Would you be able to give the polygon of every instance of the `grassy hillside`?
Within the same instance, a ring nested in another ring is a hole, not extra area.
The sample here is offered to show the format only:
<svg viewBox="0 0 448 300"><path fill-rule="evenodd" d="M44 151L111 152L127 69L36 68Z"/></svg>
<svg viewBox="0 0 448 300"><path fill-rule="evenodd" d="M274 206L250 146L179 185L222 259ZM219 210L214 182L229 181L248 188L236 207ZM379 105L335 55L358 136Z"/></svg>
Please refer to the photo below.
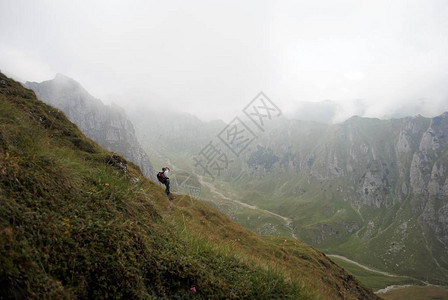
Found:
<svg viewBox="0 0 448 300"><path fill-rule="evenodd" d="M301 299L316 298L375 299L375 295L320 252L305 244L293 239L273 237L262 237L244 229L216 210L187 196L177 196L172 206L159 185L144 178L138 168L121 157L106 151L84 136L61 112L38 101L33 93L0 73L0 298L8 299L27 298L145 298L246 298L267 299L282 298Z"/></svg>

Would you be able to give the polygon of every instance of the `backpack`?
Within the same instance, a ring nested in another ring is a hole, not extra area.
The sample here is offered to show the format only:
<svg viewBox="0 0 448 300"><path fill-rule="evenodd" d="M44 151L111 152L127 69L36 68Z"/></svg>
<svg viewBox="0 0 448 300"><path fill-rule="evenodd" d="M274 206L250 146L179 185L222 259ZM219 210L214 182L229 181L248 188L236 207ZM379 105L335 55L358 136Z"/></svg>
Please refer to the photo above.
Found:
<svg viewBox="0 0 448 300"><path fill-rule="evenodd" d="M157 177L157 178L160 182L164 184L166 182L166 178L164 172L158 172Z"/></svg>

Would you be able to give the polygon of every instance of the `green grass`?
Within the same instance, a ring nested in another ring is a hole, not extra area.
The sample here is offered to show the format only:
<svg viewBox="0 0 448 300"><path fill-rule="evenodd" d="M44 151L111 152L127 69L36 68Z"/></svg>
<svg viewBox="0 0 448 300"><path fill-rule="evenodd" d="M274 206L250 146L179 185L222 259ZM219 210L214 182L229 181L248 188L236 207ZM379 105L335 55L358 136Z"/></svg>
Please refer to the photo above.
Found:
<svg viewBox="0 0 448 300"><path fill-rule="evenodd" d="M264 235L286 236L290 236L291 233L289 228L286 225L285 221L275 216L265 213L250 209L244 209L238 208L238 210L232 214L233 219L239 224L254 231L259 234Z"/></svg>

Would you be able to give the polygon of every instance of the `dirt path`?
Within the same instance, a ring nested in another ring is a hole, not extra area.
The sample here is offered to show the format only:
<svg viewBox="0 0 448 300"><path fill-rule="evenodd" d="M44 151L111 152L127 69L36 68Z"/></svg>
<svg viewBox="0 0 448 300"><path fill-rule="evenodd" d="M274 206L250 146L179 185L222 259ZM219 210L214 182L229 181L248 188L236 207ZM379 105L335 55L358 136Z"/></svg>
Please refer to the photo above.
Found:
<svg viewBox="0 0 448 300"><path fill-rule="evenodd" d="M263 213L272 215L281 219L285 222L285 224L290 231L293 238L298 239L294 231L294 229L292 225L292 221L291 219L267 210L259 208L259 207L252 205L233 199L230 198L226 196L216 189L216 188L212 183L206 182L203 180L203 176L195 174L198 176L200 184L204 186L207 186L211 192L217 195L221 198L232 202L249 209L256 210Z"/></svg>
<svg viewBox="0 0 448 300"><path fill-rule="evenodd" d="M379 294L385 294L390 292L394 290L405 288L407 288L412 286L414 285L392 285L390 286L386 286L388 287L379 290L374 293Z"/></svg>
<svg viewBox="0 0 448 300"><path fill-rule="evenodd" d="M355 261L349 259L343 256L337 255L326 254L326 256L332 258L330 257L338 258L353 264L366 270L377 273L383 275L391 277L403 277L401 276L396 275L381 271L375 270L367 266L361 264Z"/></svg>

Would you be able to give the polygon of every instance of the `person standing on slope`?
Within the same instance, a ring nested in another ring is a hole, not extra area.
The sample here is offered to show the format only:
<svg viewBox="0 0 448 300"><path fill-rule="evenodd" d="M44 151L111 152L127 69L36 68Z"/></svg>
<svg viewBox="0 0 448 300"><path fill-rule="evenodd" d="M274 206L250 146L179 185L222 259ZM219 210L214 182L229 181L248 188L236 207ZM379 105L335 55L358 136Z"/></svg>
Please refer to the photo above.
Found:
<svg viewBox="0 0 448 300"><path fill-rule="evenodd" d="M170 168L166 167L163 167L161 173L160 171L157 175L158 180L163 184L166 186L165 192L168 197L170 194L170 185L169 174Z"/></svg>

